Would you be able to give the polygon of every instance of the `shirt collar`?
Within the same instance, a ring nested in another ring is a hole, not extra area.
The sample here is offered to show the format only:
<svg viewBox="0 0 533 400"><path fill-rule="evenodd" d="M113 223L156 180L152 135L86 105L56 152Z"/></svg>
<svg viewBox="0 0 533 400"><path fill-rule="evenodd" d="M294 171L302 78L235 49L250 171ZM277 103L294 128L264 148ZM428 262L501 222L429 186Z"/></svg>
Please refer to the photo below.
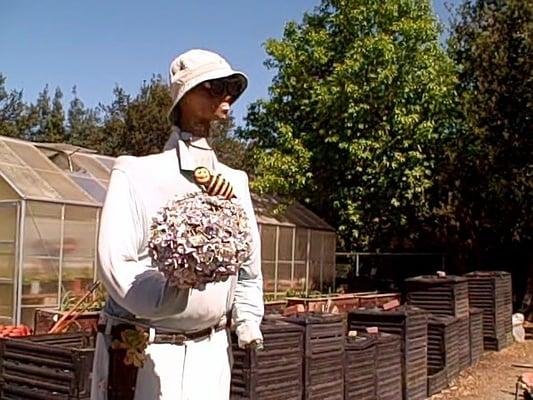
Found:
<svg viewBox="0 0 533 400"><path fill-rule="evenodd" d="M175 125L172 130L171 135L165 146L165 150L169 150L175 147L181 171L193 171L197 166L196 162L187 143L192 141L194 137L191 133L179 130ZM217 170L219 166L218 159L205 138L195 138L193 142L196 148L200 147L199 151L211 151L213 156L214 169Z"/></svg>

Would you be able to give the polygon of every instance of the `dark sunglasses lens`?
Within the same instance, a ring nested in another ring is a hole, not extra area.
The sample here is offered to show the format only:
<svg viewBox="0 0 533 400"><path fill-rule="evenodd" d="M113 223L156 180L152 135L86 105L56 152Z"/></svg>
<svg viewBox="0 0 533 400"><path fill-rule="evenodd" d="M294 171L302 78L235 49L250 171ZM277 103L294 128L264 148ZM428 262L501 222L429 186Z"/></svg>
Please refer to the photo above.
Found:
<svg viewBox="0 0 533 400"><path fill-rule="evenodd" d="M227 92L230 96L235 97L239 95L242 91L243 85L241 80L229 80L231 81L227 81Z"/></svg>
<svg viewBox="0 0 533 400"><path fill-rule="evenodd" d="M224 95L225 93L225 84L223 81L219 80L210 81L211 91L211 93L215 96L219 97Z"/></svg>

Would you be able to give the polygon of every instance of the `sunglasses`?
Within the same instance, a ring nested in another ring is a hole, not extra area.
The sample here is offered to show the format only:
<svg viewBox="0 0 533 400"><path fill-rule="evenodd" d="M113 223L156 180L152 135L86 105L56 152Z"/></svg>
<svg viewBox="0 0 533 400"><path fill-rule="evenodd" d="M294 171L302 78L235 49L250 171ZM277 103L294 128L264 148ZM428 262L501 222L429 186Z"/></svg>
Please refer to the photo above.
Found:
<svg viewBox="0 0 533 400"><path fill-rule="evenodd" d="M219 79L209 80L202 83L202 86L208 90L211 96L216 97L222 97L228 95L234 98L240 95L245 88L245 83L243 79L237 78L228 78L224 79Z"/></svg>

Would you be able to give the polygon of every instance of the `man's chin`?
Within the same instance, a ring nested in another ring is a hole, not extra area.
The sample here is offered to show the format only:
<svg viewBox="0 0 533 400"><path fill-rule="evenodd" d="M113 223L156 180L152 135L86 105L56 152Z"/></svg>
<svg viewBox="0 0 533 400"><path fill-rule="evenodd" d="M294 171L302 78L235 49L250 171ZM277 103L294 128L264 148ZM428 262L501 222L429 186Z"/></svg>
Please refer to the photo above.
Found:
<svg viewBox="0 0 533 400"><path fill-rule="evenodd" d="M228 119L229 119L229 113L219 113L215 114L216 121L224 121Z"/></svg>

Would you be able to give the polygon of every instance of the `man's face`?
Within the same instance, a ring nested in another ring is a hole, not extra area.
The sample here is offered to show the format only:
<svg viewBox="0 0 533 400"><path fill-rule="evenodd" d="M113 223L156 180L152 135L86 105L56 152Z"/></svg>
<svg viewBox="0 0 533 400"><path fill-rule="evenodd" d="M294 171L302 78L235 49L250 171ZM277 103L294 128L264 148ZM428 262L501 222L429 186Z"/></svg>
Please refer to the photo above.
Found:
<svg viewBox="0 0 533 400"><path fill-rule="evenodd" d="M239 83L235 78L222 79L203 82L187 92L180 102L181 118L191 118L195 120L208 121L223 120L228 119L231 105L242 89L238 87Z"/></svg>

